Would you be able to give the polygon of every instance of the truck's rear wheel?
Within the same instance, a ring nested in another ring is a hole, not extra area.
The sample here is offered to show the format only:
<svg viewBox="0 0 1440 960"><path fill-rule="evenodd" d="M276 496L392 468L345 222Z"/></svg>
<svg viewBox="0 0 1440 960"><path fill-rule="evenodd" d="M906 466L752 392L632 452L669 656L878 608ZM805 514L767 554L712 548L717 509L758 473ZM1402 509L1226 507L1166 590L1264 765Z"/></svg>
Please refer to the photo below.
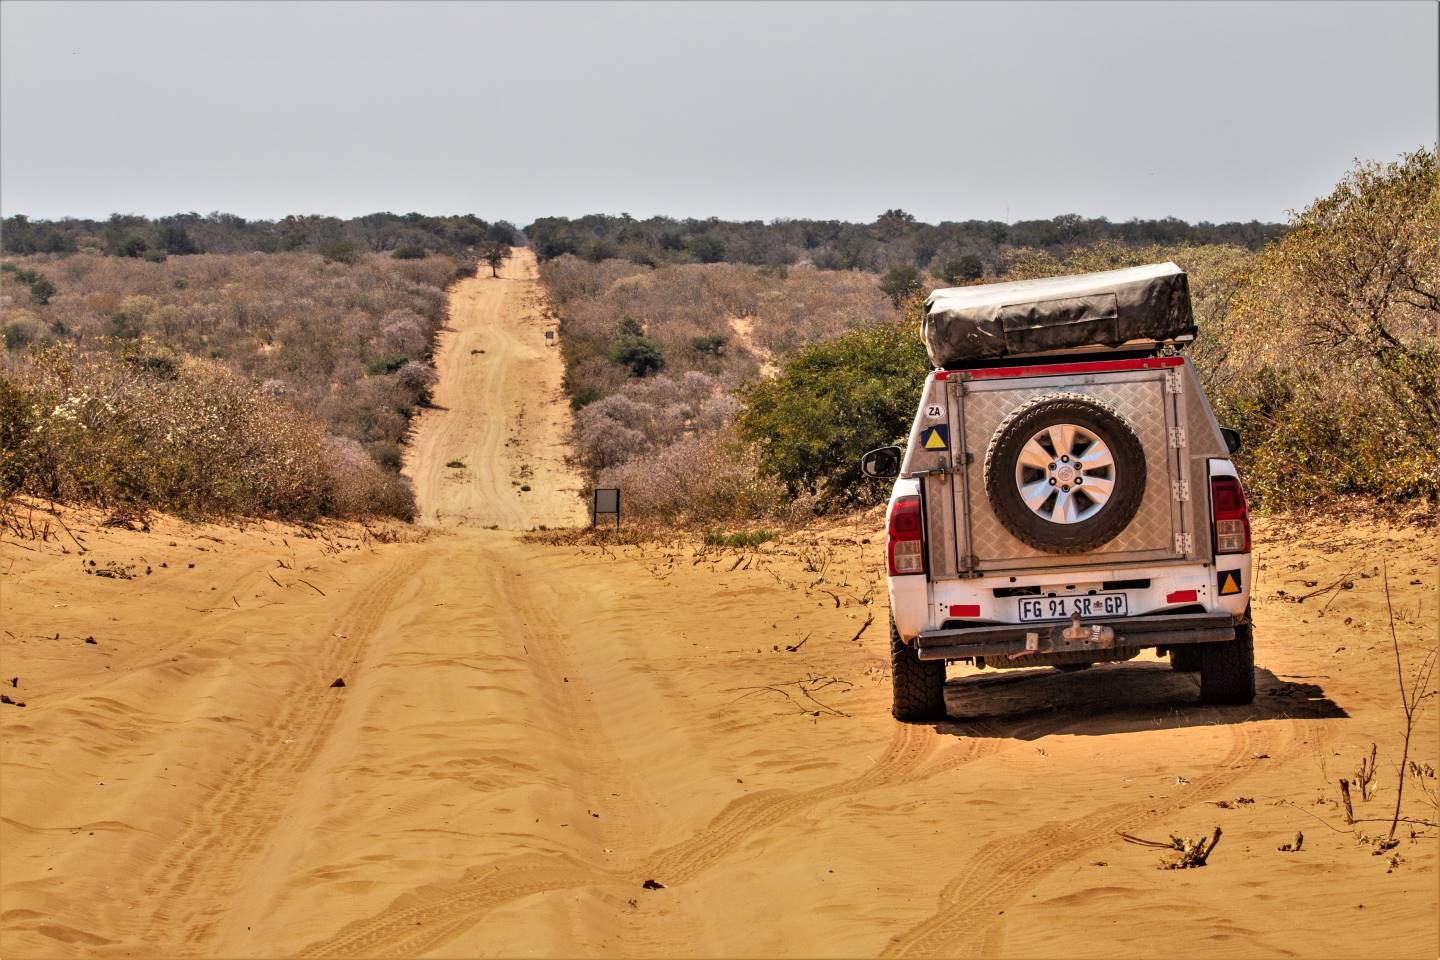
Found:
<svg viewBox="0 0 1440 960"><path fill-rule="evenodd" d="M1220 705L1242 705L1252 703L1255 695L1254 677L1253 626L1247 608L1245 622L1235 627L1236 638L1230 642L1197 644L1201 690L1200 698L1202 703Z"/></svg>
<svg viewBox="0 0 1440 960"><path fill-rule="evenodd" d="M1170 661L1173 670L1179 672L1196 672L1200 670L1200 661L1198 645L1187 644L1174 647L1170 650Z"/></svg>
<svg viewBox="0 0 1440 960"><path fill-rule="evenodd" d="M892 715L902 722L931 722L945 719L945 707L943 690L945 681L945 664L943 660L923 661L919 659L915 647L902 642L892 618L890 626L890 636L893 692Z"/></svg>

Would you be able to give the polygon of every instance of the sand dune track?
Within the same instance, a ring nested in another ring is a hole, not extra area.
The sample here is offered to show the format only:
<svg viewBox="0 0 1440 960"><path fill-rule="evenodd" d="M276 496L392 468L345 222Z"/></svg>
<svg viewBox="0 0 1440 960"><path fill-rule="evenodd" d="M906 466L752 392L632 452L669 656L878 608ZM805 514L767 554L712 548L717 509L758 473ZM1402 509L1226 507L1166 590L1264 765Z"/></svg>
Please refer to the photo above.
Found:
<svg viewBox="0 0 1440 960"><path fill-rule="evenodd" d="M257 739L235 760L187 822L145 883L147 902L156 906L148 922L135 933L144 942L177 942L178 950L189 951L206 942L243 885L242 870L263 851L267 837L284 817L299 782L320 751L344 703L343 695L325 682L326 673L307 671L305 687L281 691L275 701L280 708L266 728L291 734L286 738ZM321 642L320 669L339 677L352 672L351 668L423 558L419 554L400 557L360 590Z"/></svg>
<svg viewBox="0 0 1440 960"><path fill-rule="evenodd" d="M969 865L941 888L935 914L894 940L882 955L903 957L948 956L999 956L1003 945L1004 907L1015 901L1042 876L1098 847L1110 845L1121 832L1134 832L1194 803L1200 802L1254 770L1261 758L1270 759L1276 733L1244 723L1222 727L1229 743L1227 751L1204 777L1188 782L1179 791L1161 800L1147 799L1109 807L1100 812L1045 825L1021 834L996 837L972 854ZM1277 735L1289 742L1288 730Z"/></svg>
<svg viewBox="0 0 1440 960"><path fill-rule="evenodd" d="M873 790L924 778L924 762L937 741L933 730L897 725L892 741L872 767L857 777L802 793L772 791L748 795L730 803L718 816L681 843L646 856L630 866L604 868L582 863L564 854L548 858L527 857L476 867L455 883L434 885L406 894L378 916L352 925L332 938L310 945L303 956L397 956L412 955L443 944L457 931L471 927L499 905L537 893L608 884L632 889L645 878L665 877L668 886L683 884L764 830L774 828L804 810L826 802L843 800ZM950 757L945 770L991 755L1000 747L997 740L975 739L962 752L965 758Z"/></svg>

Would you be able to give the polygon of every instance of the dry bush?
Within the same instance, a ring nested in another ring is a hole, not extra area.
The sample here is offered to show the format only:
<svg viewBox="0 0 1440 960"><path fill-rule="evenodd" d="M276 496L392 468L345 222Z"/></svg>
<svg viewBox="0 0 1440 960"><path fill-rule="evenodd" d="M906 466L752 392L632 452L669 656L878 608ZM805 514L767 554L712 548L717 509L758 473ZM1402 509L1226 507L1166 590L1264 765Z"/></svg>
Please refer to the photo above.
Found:
<svg viewBox="0 0 1440 960"><path fill-rule="evenodd" d="M596 263L561 255L542 264L540 277L563 322L567 387L578 410L575 434L580 461L598 478L623 485L632 514L669 520L707 521L781 512L782 500L773 481L756 478L753 455L735 442L731 428L739 408L736 388L759 377L761 362L895 315L871 274L800 268L786 270L721 264L671 266L653 269L613 259ZM662 349L665 364L660 374L640 378L614 359L613 344L638 330ZM747 317L752 344L741 342L732 323Z"/></svg>
<svg viewBox="0 0 1440 960"><path fill-rule="evenodd" d="M1382 501L1440 499L1440 473L1435 454L1440 447L1440 166L1433 151L1420 150L1387 164L1361 163L1328 195L1296 214L1287 237L1256 256L1217 335L1230 346L1212 381L1218 411L1247 434L1242 458L1255 489L1269 506L1304 506L1355 495Z"/></svg>
<svg viewBox="0 0 1440 960"><path fill-rule="evenodd" d="M799 518L805 511L805 505L787 501L782 486L759 473L753 450L738 441L730 429L719 429L683 436L672 443L598 472L600 485L620 487L624 492L626 513L642 520L660 521L682 525L747 520L763 517Z"/></svg>
<svg viewBox="0 0 1440 960"><path fill-rule="evenodd" d="M593 471L617 466L626 461L673 444L683 437L722 429L731 422L738 405L730 395L721 390L715 378L697 371L691 371L676 379L663 375L630 381L620 391L584 407L576 416L576 439L582 462Z"/></svg>
<svg viewBox="0 0 1440 960"><path fill-rule="evenodd" d="M15 259L20 268L37 270L53 280L59 291L44 306L36 305L11 271L0 275L0 325L13 352L33 342L70 341L89 347L104 337L132 340L147 336L188 354L221 361L241 375L263 385L267 393L318 417L331 433L353 440L389 469L398 469L398 451L416 405L424 401L430 380L427 372L434 336L446 318L446 286L475 265L445 256L399 261L384 255L363 255L351 266L307 253L176 256L162 262L81 254L62 258L37 256Z"/></svg>
<svg viewBox="0 0 1440 960"><path fill-rule="evenodd" d="M587 402L620 390L631 378L630 371L610 358L611 347L628 317L663 348L666 372L672 375L697 369L713 376L728 389L758 376L762 357L737 338L731 321L750 317L753 341L762 353L781 357L804 345L826 339L895 315L871 273L820 271L812 267L777 269L724 264L679 265L652 269L617 260L592 263L566 255L544 262L540 277L561 318L570 395ZM714 350L704 341L718 337L719 348Z"/></svg>
<svg viewBox="0 0 1440 960"><path fill-rule="evenodd" d="M191 517L258 516L295 520L330 515L387 515L408 518L413 512L408 491L357 450L332 446L320 425L216 362L187 357L143 340L119 345L115 352L82 351L69 344L45 348L21 358L10 355L0 376L0 495L22 494L117 509L152 508Z"/></svg>

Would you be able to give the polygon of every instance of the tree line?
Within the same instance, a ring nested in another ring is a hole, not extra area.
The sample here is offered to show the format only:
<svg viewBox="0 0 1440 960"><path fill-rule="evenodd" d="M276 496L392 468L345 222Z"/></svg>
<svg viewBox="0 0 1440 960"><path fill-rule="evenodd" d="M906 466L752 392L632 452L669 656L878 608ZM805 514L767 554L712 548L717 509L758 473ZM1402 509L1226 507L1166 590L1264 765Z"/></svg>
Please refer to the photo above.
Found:
<svg viewBox="0 0 1440 960"><path fill-rule="evenodd" d="M540 218L524 230L541 262L568 254L595 262L618 258L646 265L731 262L759 266L781 267L806 262L823 269L884 273L899 268L925 270L944 283L964 283L999 272L1006 253L1018 247L1059 253L1105 241L1134 246L1175 245L1229 245L1257 251L1286 233L1287 225L1261 222L1196 223L1170 218L1113 222L1103 217L1087 218L1074 214L1011 223L983 220L927 224L901 209L890 209L868 224L826 220L725 221L718 219L678 219L660 216L639 220L627 214Z"/></svg>
<svg viewBox="0 0 1440 960"><path fill-rule="evenodd" d="M169 257L208 253L229 254L255 252L318 252L335 261L352 262L363 252L389 253L399 259L420 259L432 253L483 256L494 247L508 247L517 241L516 227L503 220L490 222L473 215L431 216L420 214L375 213L348 219L319 215L287 216L278 220L250 219L218 211L203 215L193 212L155 218L117 213L104 220L83 219L35 220L19 214L4 219L0 235L0 249L9 254L67 254L81 251L156 261Z"/></svg>

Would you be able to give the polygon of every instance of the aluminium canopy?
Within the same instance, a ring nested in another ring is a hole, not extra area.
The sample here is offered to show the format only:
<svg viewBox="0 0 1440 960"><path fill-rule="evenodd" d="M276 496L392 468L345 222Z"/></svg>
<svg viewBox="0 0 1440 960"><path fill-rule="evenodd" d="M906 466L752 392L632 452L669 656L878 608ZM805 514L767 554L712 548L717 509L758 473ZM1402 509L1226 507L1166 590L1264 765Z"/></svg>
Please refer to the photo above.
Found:
<svg viewBox="0 0 1440 960"><path fill-rule="evenodd" d="M1186 274L1173 262L1158 264L1096 273L934 290L927 300L922 333L931 361L939 367L997 358L1094 347L1115 347L1134 342L1146 344L1194 336L1195 330Z"/></svg>

